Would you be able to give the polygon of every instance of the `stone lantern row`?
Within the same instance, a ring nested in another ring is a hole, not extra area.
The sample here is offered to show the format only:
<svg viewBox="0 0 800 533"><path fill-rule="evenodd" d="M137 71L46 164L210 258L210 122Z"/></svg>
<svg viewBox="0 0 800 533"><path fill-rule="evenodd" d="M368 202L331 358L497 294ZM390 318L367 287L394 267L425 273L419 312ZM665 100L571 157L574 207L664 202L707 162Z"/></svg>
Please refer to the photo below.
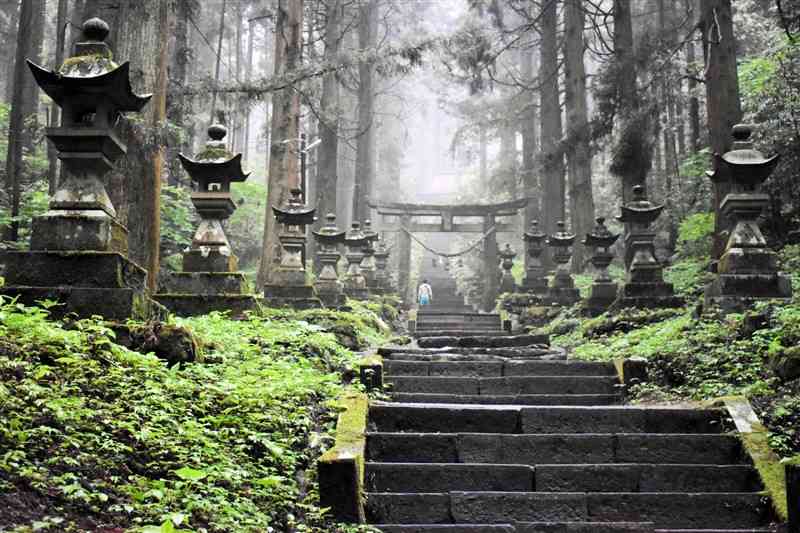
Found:
<svg viewBox="0 0 800 533"><path fill-rule="evenodd" d="M761 299L791 299L792 290L789 278L778 270L777 255L769 249L758 223L758 218L769 202L769 197L758 190L776 167L778 156L768 158L753 148L751 140L752 126L737 124L732 132L735 140L732 151L717 157L711 179L727 179L731 184L731 190L722 201L722 214L732 222L725 252L720 259L716 279L706 288L705 305L721 307L725 312L740 311ZM678 307L685 305L684 299L676 296L672 285L664 281L662 264L655 255L655 231L651 228L665 207L648 201L643 185L634 186L632 200L621 208L622 214L616 218L626 226L625 247L626 280L620 288L609 276L608 269L614 257L611 249L620 236L609 231L603 218L598 218L592 231L586 235L583 243L592 253L590 260L596 271L590 295L584 304L586 314L596 316L611 308L655 308ZM538 222L533 221L529 232L524 234L528 254L525 277L520 290L532 296L527 303L570 305L581 300L568 268L576 235L568 233L563 222L558 222L558 231L549 237L538 229ZM503 259L502 292L513 293L516 289L511 272L515 253L507 246L500 254ZM546 246L550 246L556 267L552 282L549 286L541 259Z"/></svg>
<svg viewBox="0 0 800 533"><path fill-rule="evenodd" d="M242 170L241 155L228 152L225 140L227 129L216 124L209 128L207 145L193 158L181 155L180 161L196 186L190 198L201 219L189 248L183 253L183 271L164 276L158 294L150 296L147 289L147 272L128 258L128 230L117 221L116 211L103 184L103 178L127 151L115 129L121 112L140 112L151 97L132 93L128 62L118 66L106 41L109 31L108 24L97 18L84 22L82 38L75 45L73 54L55 72L27 62L38 84L63 109L61 125L47 130L47 138L54 144L67 172L50 201L48 213L33 219L30 251L7 251L0 260L7 283L0 293L14 296L24 303L51 300L61 302L55 314L99 315L112 320L156 317L167 308L180 315L204 314L214 310L231 311L235 316L256 306L258 299L246 290L246 278L239 268L222 224L237 210L231 194L231 184L245 181L249 175ZM305 265L306 227L314 222L314 209L304 205L300 191L295 189L285 206L272 206L279 225L280 262L265 289L265 302L305 307L343 304L345 294L362 299L372 292L385 292L391 289L385 270L389 254L367 221L363 230L357 222L346 234L335 229L335 216L329 214L327 226L314 235L320 244L319 257L322 267L314 286L307 281ZM348 247L347 259L350 264L343 288L335 268L340 257L336 246L342 242Z"/></svg>

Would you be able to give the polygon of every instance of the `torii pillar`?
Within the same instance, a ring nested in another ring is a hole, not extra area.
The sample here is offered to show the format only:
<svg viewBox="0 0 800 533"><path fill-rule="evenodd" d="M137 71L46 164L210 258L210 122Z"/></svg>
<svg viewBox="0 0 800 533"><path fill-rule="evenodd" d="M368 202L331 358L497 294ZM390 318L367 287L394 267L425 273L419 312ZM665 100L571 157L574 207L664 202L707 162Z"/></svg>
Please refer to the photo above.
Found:
<svg viewBox="0 0 800 533"><path fill-rule="evenodd" d="M498 266L499 262L497 240L497 231L491 231L495 226L495 215L491 213L484 215L483 228L485 237L483 243L483 269L485 281L482 302L482 308L487 312L493 310L499 293L499 271Z"/></svg>
<svg viewBox="0 0 800 533"><path fill-rule="evenodd" d="M398 234L398 267L399 271L398 276L398 289L403 300L409 307L414 298L409 299L410 283L411 255L411 237L409 233L402 228L409 229L411 225L411 216L407 214L401 216L401 228Z"/></svg>

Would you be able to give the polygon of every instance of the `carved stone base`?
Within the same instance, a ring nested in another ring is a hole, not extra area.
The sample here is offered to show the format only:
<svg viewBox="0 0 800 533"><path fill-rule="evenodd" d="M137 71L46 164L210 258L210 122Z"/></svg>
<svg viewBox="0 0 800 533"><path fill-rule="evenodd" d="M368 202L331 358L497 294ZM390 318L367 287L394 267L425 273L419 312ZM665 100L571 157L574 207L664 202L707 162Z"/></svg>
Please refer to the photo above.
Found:
<svg viewBox="0 0 800 533"><path fill-rule="evenodd" d="M569 306L573 305L581 300L579 289L573 288L569 288L551 287L546 298L546 302L551 305Z"/></svg>
<svg viewBox="0 0 800 533"><path fill-rule="evenodd" d="M546 295L549 289L547 279L543 277L536 278L526 277L523 280L520 290L531 294L540 295Z"/></svg>
<svg viewBox="0 0 800 533"><path fill-rule="evenodd" d="M127 255L128 251L128 230L102 210L86 210L84 211L51 211L44 215L35 217L32 222L31 251L91 251L114 252Z"/></svg>
<svg viewBox="0 0 800 533"><path fill-rule="evenodd" d="M219 249L213 248L205 251L201 250L192 250L186 251L183 255L183 272L206 273L212 272L227 273L238 271L238 259L232 254L228 253L224 253Z"/></svg>
<svg viewBox="0 0 800 533"><path fill-rule="evenodd" d="M160 293L153 296L157 301L175 315L185 317L205 315L214 312L229 312L230 317L236 319L245 317L247 311L256 311L260 306L260 297L247 294L180 294Z"/></svg>
<svg viewBox="0 0 800 533"><path fill-rule="evenodd" d="M370 292L367 288L349 287L345 286L344 291L347 297L357 300L365 300L369 299Z"/></svg>
<svg viewBox="0 0 800 533"><path fill-rule="evenodd" d="M241 295L245 293L246 285L246 275L241 272L173 272L164 277L160 284L160 293L181 294L226 295Z"/></svg>
<svg viewBox="0 0 800 533"><path fill-rule="evenodd" d="M101 316L108 320L147 319L165 316L163 308L148 298L146 288L147 272L121 254L110 252L45 252L41 251L21 252L12 251L0 254L0 262L3 266L1 273L6 279L6 286L0 289L2 295L19 297L21 304L34 305L41 300L53 300L62 304L51 309L51 314L57 318L73 312L80 317Z"/></svg>
<svg viewBox="0 0 800 533"><path fill-rule="evenodd" d="M582 310L582 315L590 317L595 317L600 315L610 308L617 298L619 288L617 284L612 282L595 282L591 288L591 295L584 303Z"/></svg>
<svg viewBox="0 0 800 533"><path fill-rule="evenodd" d="M740 312L752 307L757 301L774 299L789 300L792 296L791 280L788 276L779 273L771 274L721 274L710 284L706 287L705 296L705 306L717 306L726 312Z"/></svg>
<svg viewBox="0 0 800 533"><path fill-rule="evenodd" d="M293 285L288 286L278 285L266 285L264 289L264 305L268 307L288 307L299 310L319 308L323 307L322 302L316 293L313 286L307 285Z"/></svg>
<svg viewBox="0 0 800 533"><path fill-rule="evenodd" d="M613 310L628 308L650 309L683 307L685 303L684 299L675 295L672 284L663 282L640 283L634 282L627 282L620 291L618 298L614 303L612 307Z"/></svg>

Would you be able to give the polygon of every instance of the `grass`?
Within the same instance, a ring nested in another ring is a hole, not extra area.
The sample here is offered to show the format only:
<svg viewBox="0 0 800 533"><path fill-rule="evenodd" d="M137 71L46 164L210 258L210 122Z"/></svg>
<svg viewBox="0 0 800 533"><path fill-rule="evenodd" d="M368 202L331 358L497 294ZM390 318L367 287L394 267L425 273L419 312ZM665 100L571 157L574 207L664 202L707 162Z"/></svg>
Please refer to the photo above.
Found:
<svg viewBox="0 0 800 533"><path fill-rule="evenodd" d="M348 384L359 356L340 341L344 337L360 347L383 340L389 331L381 319L361 305L349 313L325 311L297 313L279 311L237 322L218 314L176 321L196 336L202 352L196 361L170 367L154 355L134 352L116 343L113 331L99 320L59 322L50 320L45 309L0 300L0 437L0 530L13 532L86 530L160 532L350 531L355 529L330 523L318 503L315 484L317 458L333 444L332 430L338 413L333 401L354 385Z"/></svg>

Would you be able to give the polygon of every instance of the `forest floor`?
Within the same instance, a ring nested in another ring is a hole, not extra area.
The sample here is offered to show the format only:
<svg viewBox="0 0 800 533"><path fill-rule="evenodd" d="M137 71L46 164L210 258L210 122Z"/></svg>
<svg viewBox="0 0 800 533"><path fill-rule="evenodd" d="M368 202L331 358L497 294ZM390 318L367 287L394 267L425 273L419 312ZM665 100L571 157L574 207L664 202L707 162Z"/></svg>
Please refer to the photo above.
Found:
<svg viewBox="0 0 800 533"><path fill-rule="evenodd" d="M219 314L161 324L132 324L112 326L99 320L52 321L44 308L23 306L0 298L0 531L19 533L38 531L75 531L159 533L217 531L356 531L328 523L318 504L315 483L317 458L332 444L337 409L335 401L347 387L357 387L354 367L360 352L388 340L398 311L387 301L356 305L351 312L325 311L288 312L271 310L243 321L233 321Z"/></svg>

